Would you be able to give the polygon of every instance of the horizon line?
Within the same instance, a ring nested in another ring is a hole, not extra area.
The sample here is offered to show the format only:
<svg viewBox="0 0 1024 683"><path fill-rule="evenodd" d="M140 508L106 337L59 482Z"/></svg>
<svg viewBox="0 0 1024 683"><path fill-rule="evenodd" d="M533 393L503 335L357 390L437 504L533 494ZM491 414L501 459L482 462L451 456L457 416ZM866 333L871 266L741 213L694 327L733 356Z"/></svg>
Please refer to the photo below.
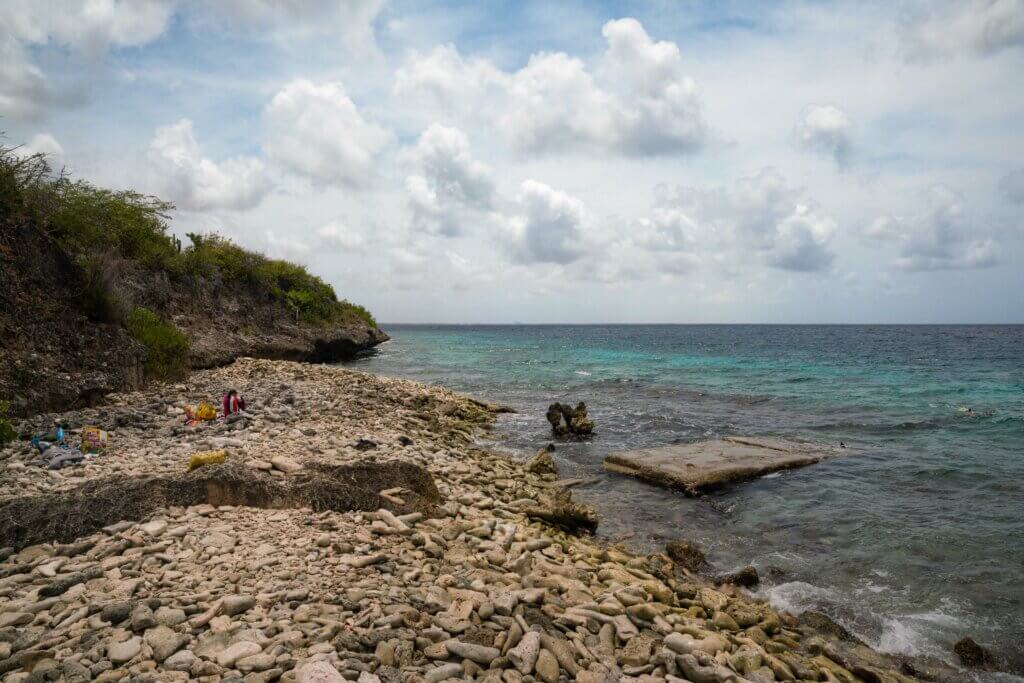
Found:
<svg viewBox="0 0 1024 683"><path fill-rule="evenodd" d="M793 323L781 322L759 323L713 322L598 322L582 323L578 322L381 322L377 326L491 326L495 327L508 326L526 327L531 326L658 326L743 326L836 327L963 327L993 327L1024 326L1024 322L928 322L882 323L859 322L841 323Z"/></svg>

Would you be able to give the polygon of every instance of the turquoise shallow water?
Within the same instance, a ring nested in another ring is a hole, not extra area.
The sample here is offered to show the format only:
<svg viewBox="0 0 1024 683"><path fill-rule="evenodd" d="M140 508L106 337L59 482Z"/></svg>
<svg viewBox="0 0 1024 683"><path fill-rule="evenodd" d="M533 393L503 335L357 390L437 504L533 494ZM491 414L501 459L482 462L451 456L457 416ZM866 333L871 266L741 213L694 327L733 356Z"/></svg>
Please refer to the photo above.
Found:
<svg viewBox="0 0 1024 683"><path fill-rule="evenodd" d="M950 645L966 633L991 646L1006 666L1024 671L1024 326L390 326L393 341L354 364L358 369L427 381L511 405L520 412L500 419L496 447L523 458L551 440L543 412L550 401L586 401L597 426L596 436L586 443L559 443L556 458L565 476L597 476L597 482L576 491L601 512L601 533L650 549L679 536L698 541L722 570L753 563L766 579L763 593L779 607L825 611L873 645L885 651L950 658ZM849 445L848 455L808 468L766 477L719 494L693 499L600 471L604 454L627 447L645 447L728 434L793 436Z"/></svg>

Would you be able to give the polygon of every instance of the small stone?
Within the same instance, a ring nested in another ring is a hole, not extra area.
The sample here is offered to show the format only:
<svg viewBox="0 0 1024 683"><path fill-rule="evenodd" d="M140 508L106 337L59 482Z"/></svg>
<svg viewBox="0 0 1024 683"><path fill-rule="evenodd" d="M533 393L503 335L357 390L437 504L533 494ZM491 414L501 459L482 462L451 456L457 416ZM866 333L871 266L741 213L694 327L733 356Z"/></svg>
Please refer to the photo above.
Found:
<svg viewBox="0 0 1024 683"><path fill-rule="evenodd" d="M156 519L140 526L142 531L151 536L156 537L162 535L168 526L167 521L162 519Z"/></svg>
<svg viewBox="0 0 1024 683"><path fill-rule="evenodd" d="M175 652L185 645L189 640L188 636L178 633L166 626L161 625L147 630L144 635L144 640L153 649L153 659L158 662L162 662Z"/></svg>
<svg viewBox="0 0 1024 683"><path fill-rule="evenodd" d="M698 546L686 541L673 541L666 544L666 553L675 563L692 572L698 572L707 568L708 566L705 556Z"/></svg>
<svg viewBox="0 0 1024 683"><path fill-rule="evenodd" d="M145 602L138 602L133 608L131 614L131 626L132 630L137 632L146 630L158 624L151 608Z"/></svg>
<svg viewBox="0 0 1024 683"><path fill-rule="evenodd" d="M173 671L189 671L196 660L195 655L189 650L183 650L173 654L163 661L163 668Z"/></svg>
<svg viewBox="0 0 1024 683"><path fill-rule="evenodd" d="M296 683L346 683L346 679L327 661L319 660L318 661L307 663L297 667L295 679Z"/></svg>
<svg viewBox="0 0 1024 683"><path fill-rule="evenodd" d="M23 626L30 624L34 619L34 615L27 612L10 612L8 613L0 614L0 628Z"/></svg>
<svg viewBox="0 0 1024 683"><path fill-rule="evenodd" d="M525 675L530 673L533 669L540 651L540 634L534 631L530 631L525 634L516 646L508 651L507 655L509 659L519 672Z"/></svg>
<svg viewBox="0 0 1024 683"><path fill-rule="evenodd" d="M489 666L491 662L500 656L500 652L498 649L472 643L468 643L453 639L445 642L445 646L450 654L467 659L482 665Z"/></svg>
<svg viewBox="0 0 1024 683"><path fill-rule="evenodd" d="M535 672L538 678L546 683L557 683L560 670L558 662L554 655L546 649L542 649L539 653L535 666Z"/></svg>
<svg viewBox="0 0 1024 683"><path fill-rule="evenodd" d="M101 616L102 620L115 625L120 623L127 619L131 612L131 604L127 601L117 601L106 604L101 611Z"/></svg>
<svg viewBox="0 0 1024 683"><path fill-rule="evenodd" d="M183 609L162 606L155 611L154 616L158 624L166 626L175 626L184 622L187 617Z"/></svg>
<svg viewBox="0 0 1024 683"><path fill-rule="evenodd" d="M65 683L86 683L92 679L92 675L89 669L80 663L72 660L64 660L62 667Z"/></svg>
<svg viewBox="0 0 1024 683"><path fill-rule="evenodd" d="M222 605L222 613L228 616L235 616L247 612L255 606L256 602L255 598L251 596L239 595L231 595L224 598Z"/></svg>
<svg viewBox="0 0 1024 683"><path fill-rule="evenodd" d="M216 660L219 665L228 668L230 668L240 659L261 653L263 649L257 644L250 641L242 641L229 646L217 655Z"/></svg>
<svg viewBox="0 0 1024 683"><path fill-rule="evenodd" d="M331 538L330 534L324 533L320 534L316 540L316 546L323 548L330 546L331 542Z"/></svg>
<svg viewBox="0 0 1024 683"><path fill-rule="evenodd" d="M427 683L436 683L451 678L461 678L463 673L463 668L460 664L454 663L449 663L430 670L426 673L424 677Z"/></svg>
<svg viewBox="0 0 1024 683"><path fill-rule="evenodd" d="M259 672L269 670L274 666L276 659L273 655L261 653L241 658L235 662L235 668L241 671L246 672L254 671Z"/></svg>
<svg viewBox="0 0 1024 683"><path fill-rule="evenodd" d="M282 455L278 455L271 458L271 463L275 469L287 473L292 473L302 469L302 465Z"/></svg>
<svg viewBox="0 0 1024 683"><path fill-rule="evenodd" d="M129 661L140 653L142 644L142 638L138 636L134 636L125 641L108 645L107 650L107 656L113 663L118 664L124 663Z"/></svg>

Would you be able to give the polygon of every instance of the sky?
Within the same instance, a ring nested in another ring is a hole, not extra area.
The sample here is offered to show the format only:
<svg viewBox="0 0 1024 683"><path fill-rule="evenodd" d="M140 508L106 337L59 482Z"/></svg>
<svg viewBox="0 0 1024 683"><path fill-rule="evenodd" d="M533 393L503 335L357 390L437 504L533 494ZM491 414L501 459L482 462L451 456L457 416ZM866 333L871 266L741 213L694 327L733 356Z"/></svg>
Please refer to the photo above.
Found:
<svg viewBox="0 0 1024 683"><path fill-rule="evenodd" d="M171 231L221 234L248 248L303 263L334 286L340 297L364 304L382 321L461 323L1024 323L1024 0L867 1L438 2L427 0L0 0L0 128L21 153L46 152L55 167L103 186L138 189L175 202Z"/></svg>

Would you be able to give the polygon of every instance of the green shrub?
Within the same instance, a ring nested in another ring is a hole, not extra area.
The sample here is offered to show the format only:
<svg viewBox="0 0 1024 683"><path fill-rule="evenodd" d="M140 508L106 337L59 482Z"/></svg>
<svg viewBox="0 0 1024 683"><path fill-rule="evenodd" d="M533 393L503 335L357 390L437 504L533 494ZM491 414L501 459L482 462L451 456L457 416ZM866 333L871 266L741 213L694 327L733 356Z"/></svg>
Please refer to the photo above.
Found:
<svg viewBox="0 0 1024 683"><path fill-rule="evenodd" d="M197 284L212 280L239 287L278 303L294 313L296 319L315 324L340 323L377 325L370 313L361 307L338 299L332 287L297 264L271 259L243 248L220 236L189 234L192 245L182 251L180 241L168 232L167 218L174 205L155 197L131 191L112 191L60 175L54 176L44 155L20 156L15 148L0 146L0 220L17 215L25 216L47 231L73 256L82 268L81 308L93 320L116 322L125 317L126 306L118 295L116 265L118 260L130 260L179 280L186 275Z"/></svg>
<svg viewBox="0 0 1024 683"><path fill-rule="evenodd" d="M187 337L172 323L163 320L154 312L148 309L139 307L132 310L128 317L126 326L132 336L146 348L147 353L144 366L147 376L165 380L174 379L183 376L187 370L187 359L189 344Z"/></svg>
<svg viewBox="0 0 1024 683"><path fill-rule="evenodd" d="M0 401L0 446L7 444L17 438L17 434L8 418L9 405L9 401Z"/></svg>

